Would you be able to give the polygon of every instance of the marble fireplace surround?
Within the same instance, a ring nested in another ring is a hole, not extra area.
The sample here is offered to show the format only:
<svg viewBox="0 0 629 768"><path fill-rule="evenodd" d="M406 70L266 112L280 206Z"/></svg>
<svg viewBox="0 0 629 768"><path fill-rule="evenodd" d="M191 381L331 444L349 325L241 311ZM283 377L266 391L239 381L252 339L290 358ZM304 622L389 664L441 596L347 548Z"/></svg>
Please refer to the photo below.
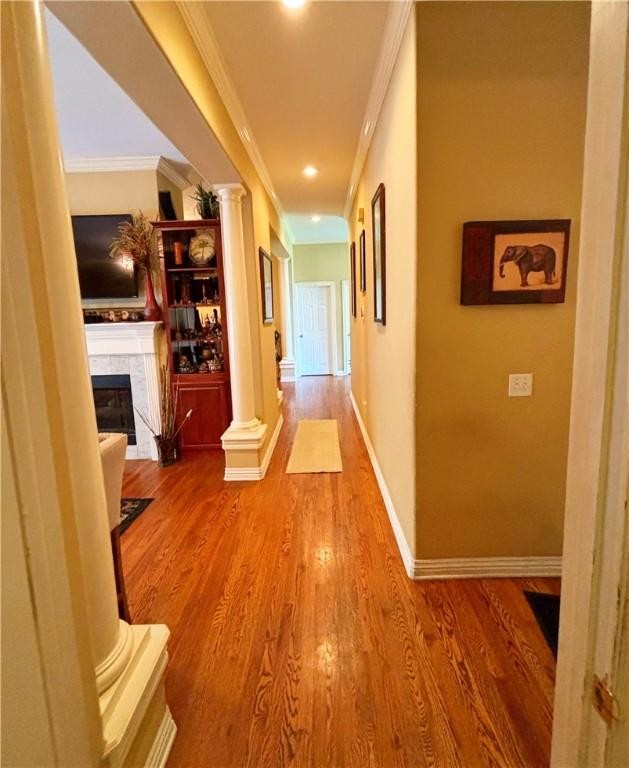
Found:
<svg viewBox="0 0 629 768"><path fill-rule="evenodd" d="M158 432L160 424L159 391L159 370L162 322L132 322L85 324L85 333L90 372L92 376L103 375L125 374L130 376L133 406L142 412ZM134 412L137 445L127 446L126 459L148 459L157 460L157 450L151 433L140 417Z"/></svg>

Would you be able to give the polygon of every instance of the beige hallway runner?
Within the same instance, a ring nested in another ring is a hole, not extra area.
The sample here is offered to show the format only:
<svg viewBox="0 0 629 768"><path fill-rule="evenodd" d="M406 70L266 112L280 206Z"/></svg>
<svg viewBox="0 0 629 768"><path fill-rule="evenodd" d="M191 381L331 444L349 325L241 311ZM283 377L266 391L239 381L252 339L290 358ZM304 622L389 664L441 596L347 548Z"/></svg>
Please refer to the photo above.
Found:
<svg viewBox="0 0 629 768"><path fill-rule="evenodd" d="M296 434L286 470L288 474L342 472L342 465L338 433L337 420L299 420Z"/></svg>

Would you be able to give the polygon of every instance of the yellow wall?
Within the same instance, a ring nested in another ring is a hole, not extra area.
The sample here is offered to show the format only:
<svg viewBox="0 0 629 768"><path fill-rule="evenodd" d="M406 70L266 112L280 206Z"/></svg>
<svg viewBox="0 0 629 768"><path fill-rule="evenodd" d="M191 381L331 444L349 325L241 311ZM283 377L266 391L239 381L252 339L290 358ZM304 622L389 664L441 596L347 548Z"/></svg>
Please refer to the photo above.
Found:
<svg viewBox="0 0 629 768"><path fill-rule="evenodd" d="M152 170L137 171L87 172L67 173L65 177L70 213L74 215L131 213L141 210L152 220L158 216L158 192L156 172Z"/></svg>
<svg viewBox="0 0 629 768"><path fill-rule="evenodd" d="M358 317L351 322L352 350L352 391L368 432L410 550L414 553L415 535L415 346L416 194L416 81L415 20L412 13L358 187L350 219L350 239L358 242L362 226L357 221L357 208L364 207L367 253L367 293L358 297ZM387 323L384 327L373 322L373 285L371 219L371 199L381 181L386 187L386 243Z"/></svg>
<svg viewBox="0 0 629 768"><path fill-rule="evenodd" d="M249 200L244 207L244 214L251 217L251 222L245 222L245 243L248 248L248 290L254 351L254 378L257 390L256 397L257 414L269 427L267 434L271 435L279 416L277 396L274 331L276 324L262 325L258 251L260 246L270 253L270 225L276 232L280 232L278 215L266 192L200 56L175 3L151 1L147 2L135 2L134 6L207 121L210 128L240 174L248 191ZM217 183L226 180L216 178L208 180Z"/></svg>
<svg viewBox="0 0 629 768"><path fill-rule="evenodd" d="M587 70L589 11L586 3L429 2L417 4L418 149L417 418L417 558L558 555L561 551L571 375ZM460 306L459 301L462 223L469 220L538 219L572 218L566 302L560 305ZM507 376L514 371L534 373L534 390L532 398L507 398Z"/></svg>
<svg viewBox="0 0 629 768"><path fill-rule="evenodd" d="M328 281L335 282L337 346L337 370L342 370L344 366L342 294L341 284L343 280L350 280L348 243L326 243L324 244L298 245L293 246L293 277L294 283L305 282Z"/></svg>

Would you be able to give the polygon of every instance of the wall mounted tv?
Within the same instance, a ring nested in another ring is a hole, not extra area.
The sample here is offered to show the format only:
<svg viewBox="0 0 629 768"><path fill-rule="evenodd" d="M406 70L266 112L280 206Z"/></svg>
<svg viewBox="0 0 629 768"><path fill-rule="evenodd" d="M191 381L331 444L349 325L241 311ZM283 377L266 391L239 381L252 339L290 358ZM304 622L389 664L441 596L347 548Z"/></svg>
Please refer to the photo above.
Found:
<svg viewBox="0 0 629 768"><path fill-rule="evenodd" d="M138 294L138 280L137 269L133 263L112 259L109 253L112 240L119 235L118 228L121 222L133 220L131 214L116 214L112 215L82 215L72 216L72 223L82 299L107 299L136 298Z"/></svg>

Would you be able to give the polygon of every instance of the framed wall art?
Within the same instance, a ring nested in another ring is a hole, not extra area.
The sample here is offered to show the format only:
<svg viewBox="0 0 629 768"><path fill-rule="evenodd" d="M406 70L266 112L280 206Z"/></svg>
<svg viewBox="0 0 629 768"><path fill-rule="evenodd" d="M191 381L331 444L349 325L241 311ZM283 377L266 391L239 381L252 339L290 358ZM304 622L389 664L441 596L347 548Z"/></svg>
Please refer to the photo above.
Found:
<svg viewBox="0 0 629 768"><path fill-rule="evenodd" d="M366 245L365 230L363 229L359 238L359 251L360 273L360 292L363 293L366 291Z"/></svg>
<svg viewBox="0 0 629 768"><path fill-rule="evenodd" d="M272 261L271 257L261 246L259 249L260 271L262 306L262 316L264 324L272 323L274 318L273 301L273 278Z"/></svg>
<svg viewBox="0 0 629 768"><path fill-rule="evenodd" d="M386 325L386 229L385 206L385 185L381 183L378 187L371 202L372 214L373 258L374 304L374 321Z"/></svg>
<svg viewBox="0 0 629 768"><path fill-rule="evenodd" d="M355 242L352 242L350 246L350 273L351 283L350 287L351 307L352 317L357 318L357 304L356 281L356 249Z"/></svg>
<svg viewBox="0 0 629 768"><path fill-rule="evenodd" d="M464 305L531 303L564 303L565 294L570 227L570 220L548 220L465 222L463 230L461 289L460 302Z"/></svg>

